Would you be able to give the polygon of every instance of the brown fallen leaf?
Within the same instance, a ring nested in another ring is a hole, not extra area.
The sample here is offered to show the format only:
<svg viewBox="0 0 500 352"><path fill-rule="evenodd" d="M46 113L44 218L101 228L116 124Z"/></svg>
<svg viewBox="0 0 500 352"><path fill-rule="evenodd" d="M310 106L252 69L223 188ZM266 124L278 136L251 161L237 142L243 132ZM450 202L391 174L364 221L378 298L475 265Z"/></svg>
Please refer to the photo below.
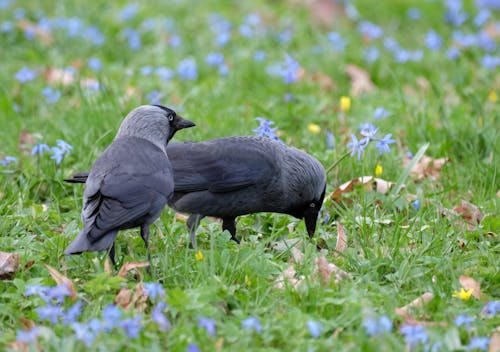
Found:
<svg viewBox="0 0 500 352"><path fill-rule="evenodd" d="M35 144L35 140L34 136L23 128L20 133L19 136L18 149L20 153L30 153L32 149L32 148Z"/></svg>
<svg viewBox="0 0 500 352"><path fill-rule="evenodd" d="M347 236L345 230L343 226L340 222L337 222L337 234L336 251L333 256L339 256L339 253L343 253L347 248L348 244L347 243Z"/></svg>
<svg viewBox="0 0 500 352"><path fill-rule="evenodd" d="M29 261L24 265L24 270L26 270L32 267L35 263L35 261L33 260Z"/></svg>
<svg viewBox="0 0 500 352"><path fill-rule="evenodd" d="M18 270L20 265L20 257L18 253L0 252L0 279L8 279L12 277Z"/></svg>
<svg viewBox="0 0 500 352"><path fill-rule="evenodd" d="M365 190L370 191L375 189L378 193L385 194L396 184L394 182L390 182L382 179L371 176L363 176L358 178L353 179L341 185L326 197L325 200L332 200L337 201L341 199L343 195L352 191L356 185L363 185Z"/></svg>
<svg viewBox="0 0 500 352"><path fill-rule="evenodd" d="M110 261L108 257L106 257L104 264L104 271L110 276L112 276L112 272L111 265Z"/></svg>
<svg viewBox="0 0 500 352"><path fill-rule="evenodd" d="M367 71L353 64L348 64L345 70L351 81L351 96L358 96L364 93L368 93L374 91L375 87Z"/></svg>
<svg viewBox="0 0 500 352"><path fill-rule="evenodd" d="M25 330L29 330L33 329L36 325L34 321L26 318L21 316L20 321L21 324Z"/></svg>
<svg viewBox="0 0 500 352"><path fill-rule="evenodd" d="M308 10L310 14L311 20L315 23L326 27L330 27L341 17L345 17L345 9L343 4L341 1L333 0L302 0ZM300 3L300 1L295 1L293 2Z"/></svg>
<svg viewBox="0 0 500 352"><path fill-rule="evenodd" d="M298 277L300 278L295 278L296 272L296 271L293 265L292 265L283 270L283 271L275 280L275 287L281 289L285 288L287 282L293 286L295 288L297 288L302 282L305 278L304 276Z"/></svg>
<svg viewBox="0 0 500 352"><path fill-rule="evenodd" d="M488 352L499 352L500 350L500 329L498 326L496 330L496 331L493 332L490 338L489 349L488 347Z"/></svg>
<svg viewBox="0 0 500 352"><path fill-rule="evenodd" d="M477 281L472 278L467 276L463 275L459 276L459 281L460 285L464 288L465 291L472 289L472 294L476 299L480 299L481 297L481 292L480 285Z"/></svg>
<svg viewBox="0 0 500 352"><path fill-rule="evenodd" d="M187 222L189 216L181 213L176 212L175 215L175 219L183 222Z"/></svg>
<svg viewBox="0 0 500 352"><path fill-rule="evenodd" d="M57 85L67 86L73 84L75 80L74 71L66 69L56 68L48 68L44 73L45 80L50 84Z"/></svg>
<svg viewBox="0 0 500 352"><path fill-rule="evenodd" d="M224 338L223 337L219 337L221 338L218 338L214 346L214 349L217 351L221 351L223 347L224 342Z"/></svg>
<svg viewBox="0 0 500 352"><path fill-rule="evenodd" d="M132 299L132 292L129 288L123 287L116 296L114 301L115 305L121 306L122 308L126 309L130 306Z"/></svg>
<svg viewBox="0 0 500 352"><path fill-rule="evenodd" d="M336 89L336 86L334 82L330 76L322 72L315 72L311 74L307 74L306 79L307 81L311 82L316 85L317 85L324 91L331 91Z"/></svg>
<svg viewBox="0 0 500 352"><path fill-rule="evenodd" d="M417 180L421 180L425 178L429 178L435 180L439 178L440 172L445 164L450 161L448 158L444 158L434 159L428 156L424 155L418 163L416 163L410 171L410 175L417 178ZM403 160L403 167L406 167L412 160L406 156Z"/></svg>
<svg viewBox="0 0 500 352"><path fill-rule="evenodd" d="M126 277L127 273L132 270L138 268L149 267L149 262L125 262L121 268L120 269L117 275L119 277Z"/></svg>
<svg viewBox="0 0 500 352"><path fill-rule="evenodd" d="M316 271L319 275L323 283L327 283L331 281L333 275L333 282L337 283L346 278L350 278L350 274L340 268L334 264L329 262L324 256L315 259Z"/></svg>
<svg viewBox="0 0 500 352"><path fill-rule="evenodd" d="M447 326L446 322L436 322L422 321L418 320L412 316L412 311L417 308L423 308L429 301L433 299L434 295L430 292L426 292L406 305L399 308L395 309L395 313L402 318L405 324L413 325L426 326L437 326L435 325L443 326Z"/></svg>
<svg viewBox="0 0 500 352"><path fill-rule="evenodd" d="M70 296L73 301L76 299L76 292L73 281L67 277L62 274L58 271L50 266L46 264L43 265L47 268L47 269L54 280L56 281L57 285L65 284L69 289L71 293L71 296Z"/></svg>
<svg viewBox="0 0 500 352"><path fill-rule="evenodd" d="M462 204L454 208L452 210L470 225L469 229L473 229L477 227L481 222L485 216L481 212L477 206L462 199Z"/></svg>
<svg viewBox="0 0 500 352"><path fill-rule="evenodd" d="M296 247L293 247L291 250L292 257L291 260L292 263L298 263L296 264L302 263L304 258L304 254Z"/></svg>
<svg viewBox="0 0 500 352"><path fill-rule="evenodd" d="M38 24L25 19L23 19L19 21L17 25L21 29L26 33L27 32L31 33L39 39L42 44L48 45L52 44L52 43L54 39L51 32L48 31L42 27L38 25Z"/></svg>
<svg viewBox="0 0 500 352"><path fill-rule="evenodd" d="M126 310L131 309L135 311L143 312L146 309L147 305L146 303L148 298L145 294L143 284L139 283L134 290L125 287L121 289L115 298L114 303L120 306Z"/></svg>
<svg viewBox="0 0 500 352"><path fill-rule="evenodd" d="M499 199L500 197L500 189L499 191L497 191L496 195Z"/></svg>

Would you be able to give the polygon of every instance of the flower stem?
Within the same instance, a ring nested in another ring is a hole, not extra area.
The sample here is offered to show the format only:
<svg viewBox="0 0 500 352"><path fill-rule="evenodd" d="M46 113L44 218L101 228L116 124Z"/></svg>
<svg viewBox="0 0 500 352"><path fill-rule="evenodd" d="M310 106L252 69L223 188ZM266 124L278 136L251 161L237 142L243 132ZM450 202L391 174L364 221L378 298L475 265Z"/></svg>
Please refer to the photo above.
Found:
<svg viewBox="0 0 500 352"><path fill-rule="evenodd" d="M352 153L349 151L348 151L337 160L331 165L327 168L326 173L327 174L328 174L343 160Z"/></svg>

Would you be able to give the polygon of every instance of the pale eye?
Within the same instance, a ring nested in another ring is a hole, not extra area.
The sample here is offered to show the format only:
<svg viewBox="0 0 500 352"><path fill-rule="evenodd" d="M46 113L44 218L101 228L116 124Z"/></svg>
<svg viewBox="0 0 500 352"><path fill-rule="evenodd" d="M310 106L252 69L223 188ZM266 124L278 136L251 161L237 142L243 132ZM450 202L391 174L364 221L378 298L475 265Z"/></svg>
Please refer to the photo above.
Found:
<svg viewBox="0 0 500 352"><path fill-rule="evenodd" d="M309 206L312 208L315 208L316 204L315 206L315 203L311 203Z"/></svg>
<svg viewBox="0 0 500 352"><path fill-rule="evenodd" d="M173 121L175 116L173 114L169 114L171 115L168 115L168 119L171 123Z"/></svg>

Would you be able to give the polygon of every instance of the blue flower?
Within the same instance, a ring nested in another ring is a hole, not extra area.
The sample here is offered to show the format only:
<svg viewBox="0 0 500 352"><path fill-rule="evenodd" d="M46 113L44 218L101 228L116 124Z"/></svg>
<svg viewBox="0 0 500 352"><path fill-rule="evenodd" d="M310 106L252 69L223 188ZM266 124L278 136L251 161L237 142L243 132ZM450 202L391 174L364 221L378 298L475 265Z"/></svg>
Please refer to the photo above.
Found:
<svg viewBox="0 0 500 352"><path fill-rule="evenodd" d="M21 83L25 83L34 80L37 75L36 71L30 69L26 67L24 67L18 71L15 75L15 79L19 81Z"/></svg>
<svg viewBox="0 0 500 352"><path fill-rule="evenodd" d="M368 144L369 143L369 139L368 138L364 138L359 141L358 141L357 137L353 134L351 134L352 141L347 144L347 148L351 148L351 156L352 156L357 153L357 159L359 160L364 150Z"/></svg>
<svg viewBox="0 0 500 352"><path fill-rule="evenodd" d="M400 329L401 335L402 333L404 337L406 342L410 349L410 350L416 347L420 343L425 344L428 340L428 336L425 330L422 326L404 325Z"/></svg>
<svg viewBox="0 0 500 352"><path fill-rule="evenodd" d="M26 290L24 294L26 296L31 296L35 295L41 297L44 301L48 302L49 300L47 294L47 293L50 288L51 287L40 285L26 285Z"/></svg>
<svg viewBox="0 0 500 352"><path fill-rule="evenodd" d="M161 66L162 67L158 67L155 69L155 73L158 77L164 81L168 81L174 77L175 76L175 72L171 69L169 67Z"/></svg>
<svg viewBox="0 0 500 352"><path fill-rule="evenodd" d="M325 130L326 140L327 149L333 149L335 145L335 139L334 135L330 132Z"/></svg>
<svg viewBox="0 0 500 352"><path fill-rule="evenodd" d="M475 26L478 27L480 27L484 25L490 17L491 15L491 11L488 9L481 9L477 14L474 19L473 21Z"/></svg>
<svg viewBox="0 0 500 352"><path fill-rule="evenodd" d="M231 38L231 33L229 32L221 32L217 34L215 41L216 45L220 47L224 47L228 43Z"/></svg>
<svg viewBox="0 0 500 352"><path fill-rule="evenodd" d="M201 352L201 350L196 344L190 343L192 344L188 345L187 352Z"/></svg>
<svg viewBox="0 0 500 352"><path fill-rule="evenodd" d="M35 155L42 156L45 150L46 152L50 151L49 145L41 143L34 146L31 151L31 155Z"/></svg>
<svg viewBox="0 0 500 352"><path fill-rule="evenodd" d="M274 122L261 117L256 117L255 119L259 121L259 127L256 129L252 130L256 135L262 137L266 137L275 140L280 141L280 139L275 133L276 129L278 128L273 128L270 126L274 125Z"/></svg>
<svg viewBox="0 0 500 352"><path fill-rule="evenodd" d="M476 0L477 6L480 8L485 8L500 9L500 2L499 4L498 0Z"/></svg>
<svg viewBox="0 0 500 352"><path fill-rule="evenodd" d="M176 34L172 35L171 35L169 39L169 43L172 48L178 48L182 43L182 38L178 35L174 35Z"/></svg>
<svg viewBox="0 0 500 352"><path fill-rule="evenodd" d="M51 150L52 154L51 159L55 160L56 164L59 165L62 161L64 157L65 154L63 150L58 147L51 147Z"/></svg>
<svg viewBox="0 0 500 352"><path fill-rule="evenodd" d="M396 40L391 37L386 37L388 38L385 38L383 43L385 48L392 53L394 53L401 49L400 48L399 44Z"/></svg>
<svg viewBox="0 0 500 352"><path fill-rule="evenodd" d="M34 343L37 341L37 337L39 333L39 328L37 327L33 327L32 329L27 331L23 330L17 330L16 338L16 342L23 343L28 343L26 344Z"/></svg>
<svg viewBox="0 0 500 352"><path fill-rule="evenodd" d="M72 146L63 140L59 139L55 141L57 145L65 154L70 154L71 150L73 150L73 146Z"/></svg>
<svg viewBox="0 0 500 352"><path fill-rule="evenodd" d="M4 21L0 26L0 31L4 33L8 33L13 31L14 27L14 24L10 21Z"/></svg>
<svg viewBox="0 0 500 352"><path fill-rule="evenodd" d="M389 145L395 143L395 139L391 139L392 134L387 134L381 139L377 140L375 147L379 149L379 154L383 154L385 152L390 152L390 148Z"/></svg>
<svg viewBox="0 0 500 352"><path fill-rule="evenodd" d="M138 11L139 7L139 5L135 3L132 3L127 5L119 11L117 15L118 19L122 21L126 21L131 19L135 17Z"/></svg>
<svg viewBox="0 0 500 352"><path fill-rule="evenodd" d="M204 317L200 317L198 320L198 327L205 329L205 330L210 336L215 337L216 333L216 325L215 321L209 318Z"/></svg>
<svg viewBox="0 0 500 352"><path fill-rule="evenodd" d="M67 311L63 313L62 318L62 324L66 326L67 326L75 322L75 321L81 314L82 307L83 303L82 301L77 301L74 305L70 307Z"/></svg>
<svg viewBox="0 0 500 352"><path fill-rule="evenodd" d="M294 34L293 30L289 28L279 33L277 38L280 44L285 44L289 43L292 39Z"/></svg>
<svg viewBox="0 0 500 352"><path fill-rule="evenodd" d="M368 123L364 123L359 126L360 132L361 135L369 139L370 140L374 140L378 131L378 128L371 123L369 121Z"/></svg>
<svg viewBox="0 0 500 352"><path fill-rule="evenodd" d="M93 57L89 59L87 63L89 68L94 71L96 71L96 72L101 70L102 66L101 61L97 58Z"/></svg>
<svg viewBox="0 0 500 352"><path fill-rule="evenodd" d="M239 27L239 31L240 35L246 38L251 38L253 35L253 30L251 26L247 24L243 24Z"/></svg>
<svg viewBox="0 0 500 352"><path fill-rule="evenodd" d="M99 46L103 44L105 40L105 37L100 31L97 27L91 26L86 28L83 32L83 37L95 45Z"/></svg>
<svg viewBox="0 0 500 352"><path fill-rule="evenodd" d="M220 65L218 69L218 72L220 76L226 76L229 72L228 66L224 63L225 64Z"/></svg>
<svg viewBox="0 0 500 352"><path fill-rule="evenodd" d="M158 302L154 308L153 309L151 315L151 320L156 323L159 327L161 332L162 331L167 331L171 328L171 324L168 319L164 314L163 312L167 309L167 304L164 302Z"/></svg>
<svg viewBox="0 0 500 352"><path fill-rule="evenodd" d="M205 57L205 61L207 65L212 66L219 66L223 64L224 62L224 56L222 53L216 52L211 52Z"/></svg>
<svg viewBox="0 0 500 352"><path fill-rule="evenodd" d="M375 62L378 58L380 54L378 49L375 47L368 47L363 49L363 55L364 59L367 63L371 63Z"/></svg>
<svg viewBox="0 0 500 352"><path fill-rule="evenodd" d="M454 319L454 323L457 327L464 326L465 326L467 330L470 330L471 329L471 325L475 320L475 318L471 316L463 315L465 314L460 314Z"/></svg>
<svg viewBox="0 0 500 352"><path fill-rule="evenodd" d="M420 200L416 199L416 200L412 202L412 207L413 205L414 209L418 211L419 209L420 211L421 204Z"/></svg>
<svg viewBox="0 0 500 352"><path fill-rule="evenodd" d="M161 101L162 95L159 91L155 90L154 90L147 94L145 98L149 101L149 103L153 105L157 105L161 104Z"/></svg>
<svg viewBox="0 0 500 352"><path fill-rule="evenodd" d="M292 83L298 80L298 71L300 67L300 66L297 61L294 60L289 54L285 54L285 61L283 64L283 66L281 74L283 78L285 83L288 84Z"/></svg>
<svg viewBox="0 0 500 352"><path fill-rule="evenodd" d="M93 319L88 323L84 323L74 322L71 326L75 334L75 338L81 341L88 347L90 347L97 336L100 330L100 324L97 319Z"/></svg>
<svg viewBox="0 0 500 352"><path fill-rule="evenodd" d="M142 317L140 315L133 318L128 318L120 322L119 325L124 331L126 335L130 338L137 338L139 335L139 333L142 329L141 321Z"/></svg>
<svg viewBox="0 0 500 352"><path fill-rule="evenodd" d="M51 87L50 86L46 86L41 92L43 96L44 96L47 103L52 104L56 103L60 99L61 95L61 91L59 90L55 90Z"/></svg>
<svg viewBox="0 0 500 352"><path fill-rule="evenodd" d="M129 28L125 28L121 33L122 37L126 39L127 39L130 49L134 50L135 51L140 49L142 45L140 33L137 30Z"/></svg>
<svg viewBox="0 0 500 352"><path fill-rule="evenodd" d="M365 37L369 39L376 39L382 36L383 35L383 31L380 26L379 26L368 21L362 21L358 26L358 31Z"/></svg>
<svg viewBox="0 0 500 352"><path fill-rule="evenodd" d="M496 69L497 66L500 66L500 58L499 56L495 56L487 55L485 56L484 56L481 62L483 67L489 69Z"/></svg>
<svg viewBox="0 0 500 352"><path fill-rule="evenodd" d="M441 36L436 33L436 32L431 30L426 34L425 41L427 47L432 50L437 50L442 47L443 40Z"/></svg>
<svg viewBox="0 0 500 352"><path fill-rule="evenodd" d="M462 0L447 0L447 9L445 15L445 21L455 26L460 26L468 19L468 15L462 8Z"/></svg>
<svg viewBox="0 0 500 352"><path fill-rule="evenodd" d="M17 161L17 158L12 156L7 156L0 160L0 165L5 166L9 165L9 164Z"/></svg>
<svg viewBox="0 0 500 352"><path fill-rule="evenodd" d="M58 317L63 316L63 312L62 307L58 305L49 304L45 305L47 306L39 307L35 308L35 310L38 314L39 319L44 320L48 320L55 324L58 322Z"/></svg>
<svg viewBox="0 0 500 352"><path fill-rule="evenodd" d="M473 337L470 342L467 346L464 347L469 350L478 349L483 351L487 350L490 343L490 338L486 337Z"/></svg>
<svg viewBox="0 0 500 352"><path fill-rule="evenodd" d="M0 9L4 10L11 6L11 5L13 2L13 0L0 0Z"/></svg>
<svg viewBox="0 0 500 352"><path fill-rule="evenodd" d="M244 18L244 23L245 23L253 27L254 27L258 26L261 22L261 18L260 18L259 14L255 13L250 13L252 14L247 15L245 19Z"/></svg>
<svg viewBox="0 0 500 352"><path fill-rule="evenodd" d="M454 47L452 47L447 50L446 55L449 58L447 59L454 60L461 56L460 50Z"/></svg>
<svg viewBox="0 0 500 352"><path fill-rule="evenodd" d="M254 61L260 62L265 60L266 56L266 54L265 52L261 50L257 50L256 52L255 50L253 57Z"/></svg>
<svg viewBox="0 0 500 352"><path fill-rule="evenodd" d="M196 61L192 58L186 58L179 63L177 69L179 76L182 80L195 80L198 78L197 71L197 66Z"/></svg>
<svg viewBox="0 0 500 352"><path fill-rule="evenodd" d="M140 71L141 75L146 76L148 76L152 74L153 72L153 67L149 66L145 66L141 67Z"/></svg>
<svg viewBox="0 0 500 352"><path fill-rule="evenodd" d="M339 32L331 32L327 34L327 36L330 43L331 43L334 50L339 52L344 50L346 45L347 45L347 40L343 39Z"/></svg>
<svg viewBox="0 0 500 352"><path fill-rule="evenodd" d="M386 117L390 115L390 112L385 109L386 108L381 107L377 107L375 110L373 115L376 120L381 119Z"/></svg>
<svg viewBox="0 0 500 352"><path fill-rule="evenodd" d="M72 295L72 292L67 284L62 283L56 286L48 288L46 292L46 302L49 302L53 300L57 301L57 303L61 303L64 302L65 297L68 297Z"/></svg>
<svg viewBox="0 0 500 352"><path fill-rule="evenodd" d="M363 321L363 325L367 334L370 336L373 336L378 335L382 333L387 332L392 330L392 322L388 317L384 315L377 319L378 318L369 318Z"/></svg>
<svg viewBox="0 0 500 352"><path fill-rule="evenodd" d="M317 338L320 336L324 329L322 325L318 322L314 320L308 320L306 324L309 331L309 332L313 338Z"/></svg>
<svg viewBox="0 0 500 352"><path fill-rule="evenodd" d="M496 50L497 46L497 45L494 39L485 31L481 31L477 36L477 45L484 50L487 51L491 52Z"/></svg>
<svg viewBox="0 0 500 352"><path fill-rule="evenodd" d="M408 18L409 18L412 20L416 20L420 19L421 15L421 11L419 9L412 7L413 8L409 8L406 14Z"/></svg>
<svg viewBox="0 0 500 352"><path fill-rule="evenodd" d="M148 283L144 283L144 289L145 293L150 299L154 300L157 298L161 298L165 296L165 292L163 286L155 282L150 282Z"/></svg>
<svg viewBox="0 0 500 352"><path fill-rule="evenodd" d="M103 310L101 315L102 317L102 327L99 329L107 332L111 331L114 327L118 326L122 317L123 314L120 308L113 304L108 304Z"/></svg>
<svg viewBox="0 0 500 352"><path fill-rule="evenodd" d="M482 309L482 314L487 317L493 317L500 313L500 300L496 300L498 301L488 301Z"/></svg>
<svg viewBox="0 0 500 352"><path fill-rule="evenodd" d="M259 319L255 317L249 317L241 322L242 327L246 330L250 330L252 329L256 332L260 334L262 330L262 328L261 323Z"/></svg>

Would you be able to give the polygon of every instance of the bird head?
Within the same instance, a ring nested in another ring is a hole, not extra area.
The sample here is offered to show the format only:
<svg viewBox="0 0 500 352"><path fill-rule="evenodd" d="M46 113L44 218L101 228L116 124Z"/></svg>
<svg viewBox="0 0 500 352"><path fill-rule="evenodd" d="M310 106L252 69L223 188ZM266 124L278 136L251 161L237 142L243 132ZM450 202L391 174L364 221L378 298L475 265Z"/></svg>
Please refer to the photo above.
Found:
<svg viewBox="0 0 500 352"><path fill-rule="evenodd" d="M165 151L167 145L170 140L178 130L195 126L194 123L176 114L174 110L168 108L160 105L144 105L138 107L130 112L123 121L117 134L116 138L123 136L130 136L147 139Z"/></svg>

